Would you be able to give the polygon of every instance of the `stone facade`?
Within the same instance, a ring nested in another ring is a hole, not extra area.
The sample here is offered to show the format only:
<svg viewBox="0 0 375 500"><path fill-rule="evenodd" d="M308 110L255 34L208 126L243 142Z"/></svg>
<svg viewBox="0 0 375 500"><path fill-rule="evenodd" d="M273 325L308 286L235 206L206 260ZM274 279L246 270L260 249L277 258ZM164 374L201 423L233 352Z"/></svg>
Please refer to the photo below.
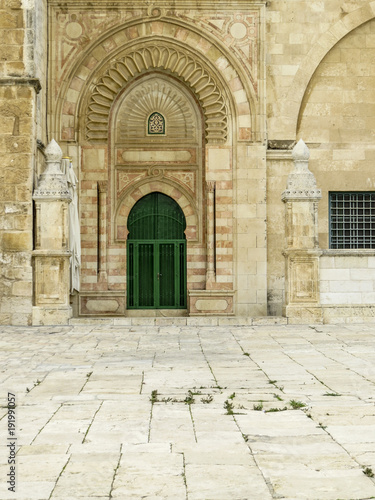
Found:
<svg viewBox="0 0 375 500"><path fill-rule="evenodd" d="M2 154L0 212L1 283L0 323L9 324L54 321L33 318L33 307L39 307L36 289L49 275L40 271L35 255L37 234L37 200L31 198L45 167L44 146L54 138L72 162L80 185L78 193L81 231L81 287L71 298L75 316L146 314L144 310L128 310L128 217L136 203L150 193L160 192L176 201L186 220L186 311L172 310L167 314L258 316L288 316L291 322L332 321L336 313L347 322L371 315L371 293L375 293L372 279L357 285L355 258L361 260L361 269L371 268L371 255L360 249L340 252L329 249L329 221L328 198L330 191L375 191L372 171L375 147L374 59L375 55L375 2L366 0L272 1L230 0L224 2L176 0L114 2L74 0L58 1L2 0L0 28L3 33L0 82L1 150ZM344 279L353 283L357 312L352 313L350 296L336 293L337 269L345 256L355 269ZM300 158L291 156L293 147L302 138L309 151L308 173L293 184ZM155 134L148 127L148 120L156 112L166 127ZM148 310L147 314L163 314L167 311ZM302 198L292 190L306 192Z"/></svg>

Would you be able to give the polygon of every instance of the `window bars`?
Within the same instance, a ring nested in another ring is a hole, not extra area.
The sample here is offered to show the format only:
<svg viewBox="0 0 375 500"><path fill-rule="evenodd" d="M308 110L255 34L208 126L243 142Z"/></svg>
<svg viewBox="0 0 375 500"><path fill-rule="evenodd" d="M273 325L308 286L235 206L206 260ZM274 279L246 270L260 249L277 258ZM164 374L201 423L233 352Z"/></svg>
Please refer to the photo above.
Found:
<svg viewBox="0 0 375 500"><path fill-rule="evenodd" d="M329 195L330 248L335 249L351 249L356 248L360 249L369 248L375 248L375 192L330 192Z"/></svg>

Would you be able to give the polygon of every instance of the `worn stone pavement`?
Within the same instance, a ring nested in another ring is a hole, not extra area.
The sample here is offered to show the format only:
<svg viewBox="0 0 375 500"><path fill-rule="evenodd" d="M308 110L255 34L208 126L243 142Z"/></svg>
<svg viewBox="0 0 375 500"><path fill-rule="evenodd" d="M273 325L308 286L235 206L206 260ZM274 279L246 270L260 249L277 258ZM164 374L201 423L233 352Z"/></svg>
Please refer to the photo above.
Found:
<svg viewBox="0 0 375 500"><path fill-rule="evenodd" d="M139 499L208 500L266 500L271 499L310 500L364 499L375 498L375 480L370 477L375 468L375 325L284 326L118 326L83 324L69 327L0 327L0 390L1 499L34 500L60 499L69 500ZM7 490L9 446L7 392L16 394L16 484L16 493ZM293 410L293 406L307 405Z"/></svg>

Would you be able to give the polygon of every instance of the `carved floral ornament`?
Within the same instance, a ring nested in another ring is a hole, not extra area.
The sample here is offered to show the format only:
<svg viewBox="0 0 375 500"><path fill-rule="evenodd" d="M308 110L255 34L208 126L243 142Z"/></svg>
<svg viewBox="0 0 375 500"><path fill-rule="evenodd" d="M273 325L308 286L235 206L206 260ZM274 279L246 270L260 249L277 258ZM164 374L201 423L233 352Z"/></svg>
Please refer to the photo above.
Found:
<svg viewBox="0 0 375 500"><path fill-rule="evenodd" d="M201 64L184 52L168 47L151 46L131 53L114 62L111 66L95 85L88 104L86 127L86 137L89 141L102 142L107 141L110 109L117 95L128 82L138 75L150 69L164 69L187 82L194 91L202 105L205 118L206 136L207 142L216 143L225 143L227 136L227 112L224 98L222 92L213 78Z"/></svg>

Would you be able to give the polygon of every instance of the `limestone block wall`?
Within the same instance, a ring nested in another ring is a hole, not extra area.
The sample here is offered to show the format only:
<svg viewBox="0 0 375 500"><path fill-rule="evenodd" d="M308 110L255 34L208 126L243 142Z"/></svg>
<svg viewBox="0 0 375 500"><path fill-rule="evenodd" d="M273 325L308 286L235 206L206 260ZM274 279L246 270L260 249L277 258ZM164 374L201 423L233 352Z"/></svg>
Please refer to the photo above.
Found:
<svg viewBox="0 0 375 500"><path fill-rule="evenodd" d="M235 261L235 284L237 304L237 314L243 316L261 316L267 314L267 244L266 195L266 166L265 145L262 143L249 145L237 145L237 168L235 172L236 179L236 191L234 195L235 232L236 236Z"/></svg>
<svg viewBox="0 0 375 500"><path fill-rule="evenodd" d="M328 252L320 258L320 293L324 323L345 322L375 321L375 253L369 250L363 251L359 255L354 252Z"/></svg>
<svg viewBox="0 0 375 500"><path fill-rule="evenodd" d="M366 191L375 189L375 180L373 174L375 155L375 95L374 91L375 73L374 63L375 57L375 19L360 26L341 40L327 55L318 68L307 90L301 111L298 133L311 143L311 155L310 168L315 173L318 184L323 190L322 202L319 208L319 223L320 243L323 249L328 247L328 191Z"/></svg>
<svg viewBox="0 0 375 500"><path fill-rule="evenodd" d="M321 257L320 286L322 305L338 305L371 304L375 303L375 257L373 252L369 256L365 255L325 255Z"/></svg>
<svg viewBox="0 0 375 500"><path fill-rule="evenodd" d="M293 169L293 164L291 151L268 151L267 154L267 286L268 294L267 298L268 314L278 316L282 316L282 309L285 297L285 258L282 253L286 246L285 229L285 208L281 198L281 194L285 188L288 176Z"/></svg>
<svg viewBox="0 0 375 500"><path fill-rule="evenodd" d="M34 47L37 31L40 27L37 20L45 19L46 1L39 2L14 0L0 2L0 34L1 38L0 55L0 155L1 159L0 170L0 324L30 324L32 311L32 264L31 253L33 246L33 211L32 200L33 182L35 167L37 115L37 94L40 89L39 76L43 75L45 68L43 57L45 40L38 31L39 48Z"/></svg>
<svg viewBox="0 0 375 500"><path fill-rule="evenodd" d="M32 264L31 259L32 243L32 213L33 149L32 139L34 135L34 89L23 85L0 85L0 153L1 157L0 178L0 324L27 324L31 322L32 304Z"/></svg>
<svg viewBox="0 0 375 500"><path fill-rule="evenodd" d="M269 140L294 140L299 111L306 88L317 67L326 54L343 36L373 17L375 7L373 1L365 0L326 0L320 1L298 0L272 0L267 3L266 17L267 21L267 112L268 134Z"/></svg>
<svg viewBox="0 0 375 500"><path fill-rule="evenodd" d="M322 197L318 210L319 232L319 247L326 251L329 246L329 215L328 204L330 191L371 191L375 189L373 170L375 143L374 59L375 5L374 1L356 0L348 2L329 0L318 2L292 1L270 1L267 10L267 40L268 44L267 75L267 114L268 136L267 168L268 280L268 309L270 314L280 314L284 291L284 258L280 250L280 243L285 237L280 213L281 205L278 197L284 188L286 176L290 170L290 150L296 140L303 138L311 152L309 167L316 177L318 187L322 189Z"/></svg>

